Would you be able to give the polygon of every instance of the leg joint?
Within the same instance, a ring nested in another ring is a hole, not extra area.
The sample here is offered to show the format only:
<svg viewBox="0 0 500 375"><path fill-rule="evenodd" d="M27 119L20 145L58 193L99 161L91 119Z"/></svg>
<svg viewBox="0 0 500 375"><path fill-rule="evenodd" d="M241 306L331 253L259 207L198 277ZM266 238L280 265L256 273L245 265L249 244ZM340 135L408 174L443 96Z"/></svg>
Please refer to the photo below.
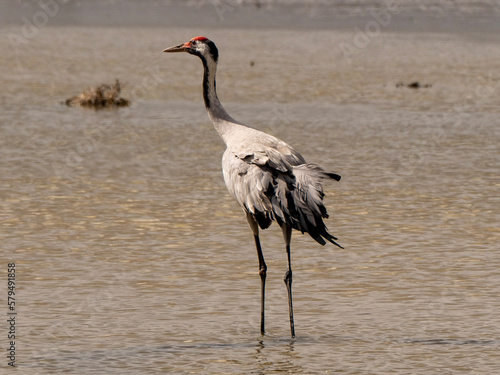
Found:
<svg viewBox="0 0 500 375"><path fill-rule="evenodd" d="M267 268L266 264L264 264L260 266L259 273L260 276L265 278L267 272Z"/></svg>
<svg viewBox="0 0 500 375"><path fill-rule="evenodd" d="M291 270L287 270L285 274L284 280L285 284L286 282L287 284L292 282L292 272Z"/></svg>

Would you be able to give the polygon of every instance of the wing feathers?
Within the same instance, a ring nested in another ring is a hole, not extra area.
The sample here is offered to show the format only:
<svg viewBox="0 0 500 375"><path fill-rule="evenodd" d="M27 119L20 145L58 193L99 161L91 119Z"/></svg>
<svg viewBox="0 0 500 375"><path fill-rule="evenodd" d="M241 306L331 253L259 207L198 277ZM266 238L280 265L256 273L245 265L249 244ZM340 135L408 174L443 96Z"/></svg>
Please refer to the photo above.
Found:
<svg viewBox="0 0 500 375"><path fill-rule="evenodd" d="M325 180L340 180L340 175L323 170L320 166L312 163L306 163L302 156L283 142L282 149L267 147L261 151L249 151L249 147L239 148L237 152L227 150L223 159L226 184L230 192L247 212L252 214L262 229L269 227L274 219L279 225L286 224L309 235L319 243L323 245L328 241L340 247L335 237L330 234L322 219L329 217L323 202L324 194L321 182Z"/></svg>

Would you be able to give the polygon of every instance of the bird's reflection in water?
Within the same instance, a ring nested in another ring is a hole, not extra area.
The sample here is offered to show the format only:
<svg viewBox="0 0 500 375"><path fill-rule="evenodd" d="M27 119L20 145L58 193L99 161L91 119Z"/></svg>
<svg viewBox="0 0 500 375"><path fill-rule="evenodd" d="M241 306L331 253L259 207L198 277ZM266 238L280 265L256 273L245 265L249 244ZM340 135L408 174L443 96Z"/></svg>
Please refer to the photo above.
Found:
<svg viewBox="0 0 500 375"><path fill-rule="evenodd" d="M289 374L300 374L305 373L305 369L297 363L303 362L295 349L295 339L285 340L268 340L265 338L259 338L255 347L255 354L257 373L263 375L272 372L285 372Z"/></svg>

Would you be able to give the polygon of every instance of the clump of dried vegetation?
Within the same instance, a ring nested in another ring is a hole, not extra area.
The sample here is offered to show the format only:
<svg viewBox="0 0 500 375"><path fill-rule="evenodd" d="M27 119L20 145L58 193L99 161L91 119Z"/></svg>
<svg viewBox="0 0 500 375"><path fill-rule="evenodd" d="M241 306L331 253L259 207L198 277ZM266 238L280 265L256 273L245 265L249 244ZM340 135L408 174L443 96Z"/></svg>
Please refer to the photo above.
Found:
<svg viewBox="0 0 500 375"><path fill-rule="evenodd" d="M113 85L106 84L102 84L96 87L90 87L86 89L81 93L66 100L64 103L69 106L78 106L98 109L114 107L121 107L130 105L130 100L120 97L121 91L121 86L118 78Z"/></svg>

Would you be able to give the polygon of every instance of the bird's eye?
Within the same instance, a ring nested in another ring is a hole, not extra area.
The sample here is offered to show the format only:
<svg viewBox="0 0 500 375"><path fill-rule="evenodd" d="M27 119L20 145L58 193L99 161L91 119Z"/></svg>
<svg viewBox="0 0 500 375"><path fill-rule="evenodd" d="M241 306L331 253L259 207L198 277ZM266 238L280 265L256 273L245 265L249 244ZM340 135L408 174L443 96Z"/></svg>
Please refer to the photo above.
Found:
<svg viewBox="0 0 500 375"><path fill-rule="evenodd" d="M192 40L191 43L192 47L193 46L197 44L197 41L196 40Z"/></svg>

